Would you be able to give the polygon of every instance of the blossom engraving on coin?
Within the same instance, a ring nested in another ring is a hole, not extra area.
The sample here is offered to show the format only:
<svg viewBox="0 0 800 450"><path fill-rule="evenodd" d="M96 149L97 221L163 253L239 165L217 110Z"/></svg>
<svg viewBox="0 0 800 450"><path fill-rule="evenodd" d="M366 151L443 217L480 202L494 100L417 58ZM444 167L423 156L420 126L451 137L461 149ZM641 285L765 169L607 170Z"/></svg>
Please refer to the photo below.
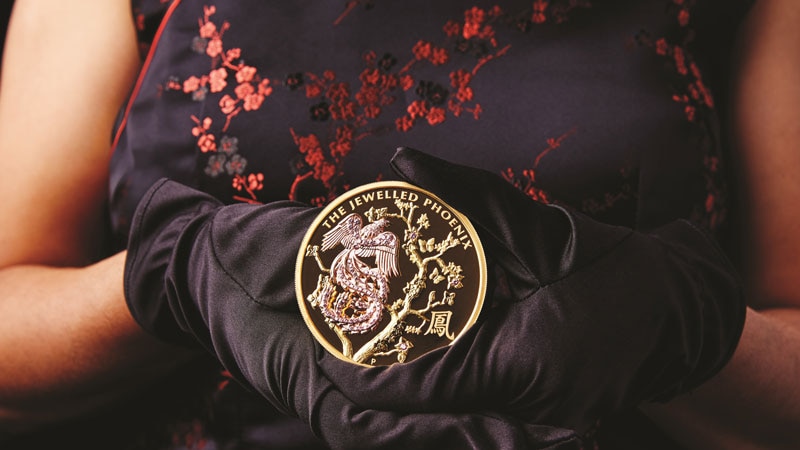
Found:
<svg viewBox="0 0 800 450"><path fill-rule="evenodd" d="M353 189L338 198L322 212L306 235L298 259L296 278L298 301L305 320L318 340L328 351L345 360L366 365L384 365L406 362L430 351L450 344L475 322L482 306L486 288L486 266L482 248L475 232L468 220L432 194L407 183L393 182L377 182Z"/></svg>

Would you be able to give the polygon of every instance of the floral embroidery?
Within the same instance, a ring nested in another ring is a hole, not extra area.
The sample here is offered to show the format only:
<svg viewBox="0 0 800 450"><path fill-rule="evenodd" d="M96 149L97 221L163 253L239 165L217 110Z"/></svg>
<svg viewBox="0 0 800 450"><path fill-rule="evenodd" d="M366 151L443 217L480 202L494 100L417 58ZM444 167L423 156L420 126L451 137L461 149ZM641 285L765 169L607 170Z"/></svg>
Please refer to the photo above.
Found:
<svg viewBox="0 0 800 450"><path fill-rule="evenodd" d="M203 54L211 58L211 68L209 72L200 76L192 75L182 81L173 76L162 89L178 91L191 95L193 101L204 101L209 94L222 94L218 102L219 110L225 117L225 121L219 129L219 133L226 133L235 117L243 111L248 112L258 110L273 90L269 78L260 76L255 67L245 64L241 59L241 48L225 49L223 42L224 33L231 27L227 20L219 26L210 19L217 12L214 5L203 7L203 16L200 20L198 35L192 40L191 49L199 54ZM218 144L215 134L211 130L213 119L206 116L202 121L193 115L191 119L195 124L191 132L197 139L197 146L201 153L209 153L204 173L213 178L226 174L231 177L231 187L237 191L248 196L234 195L234 200L252 203L258 203L257 192L263 189L264 173L244 173L248 161L239 152L239 140L234 136L223 134Z"/></svg>
<svg viewBox="0 0 800 450"><path fill-rule="evenodd" d="M695 35L690 26L693 10L698 0L670 0L668 12L674 16L679 31L670 37L653 38L648 32L641 32L634 37L639 44L653 49L657 55L664 59L665 65L669 68L672 76L671 86L673 90L672 100L683 106L683 111L688 121L697 125L701 138L709 139L711 133L708 122L715 105L712 93L704 82L701 70L689 50ZM691 218L714 231L723 221L726 215L725 195L726 189L719 166L720 157L714 144L709 142L706 146L710 153L704 156L704 174L706 189L708 194L704 202L696 207Z"/></svg>
<svg viewBox="0 0 800 450"><path fill-rule="evenodd" d="M529 29L519 23L564 22L571 9L591 6L589 2L576 0L552 1L534 0L529 11L510 15L497 6L487 9L472 6L463 13L463 21L448 21L442 29L444 33L442 45L419 39L410 49L411 58L404 66L399 66L397 56L386 52L380 57L373 51L366 52L363 58L364 68L359 75L357 91L346 81L338 80L335 71L326 70L321 73L297 72L288 75L278 84L293 92L304 92L306 98L312 101L308 108L311 122L329 124L327 136L290 130L300 158L293 164L296 175L289 193L289 199L296 199L300 184L314 180L324 188L325 194L317 196L311 201L321 205L348 188L342 169L344 161L359 140L371 135L397 130L405 133L418 125L438 126L449 118L467 114L477 121L484 111L471 84L481 68L494 59L506 55L511 45L500 46L494 28L498 24L510 25L512 29ZM238 140L227 132L233 119L240 113L258 110L273 91L271 80L243 62L241 48L225 48L224 35L231 26L227 21L219 23L212 21L217 9L213 6L203 6L203 15L198 21L198 33L190 44L191 50L212 59L209 73L184 78L171 77L162 89L183 92L196 101L206 101L209 95L219 95L218 106L225 119L221 126L212 127L212 118L196 119L192 131L201 154L209 154L204 172L208 177L231 176L231 187L247 196L233 195L236 200L257 202L257 192L263 188L264 174L244 174L248 162L238 151ZM448 71L449 85L444 85L430 79L419 79L415 73L427 65L437 68L450 64L454 54L474 57L474 63ZM378 123L386 107L395 103L400 92L413 90L418 98L410 103L400 117L390 118L388 123ZM371 0L353 0L346 3L345 10L334 23L339 23L360 4L370 10L374 4ZM226 141L232 151L217 148Z"/></svg>

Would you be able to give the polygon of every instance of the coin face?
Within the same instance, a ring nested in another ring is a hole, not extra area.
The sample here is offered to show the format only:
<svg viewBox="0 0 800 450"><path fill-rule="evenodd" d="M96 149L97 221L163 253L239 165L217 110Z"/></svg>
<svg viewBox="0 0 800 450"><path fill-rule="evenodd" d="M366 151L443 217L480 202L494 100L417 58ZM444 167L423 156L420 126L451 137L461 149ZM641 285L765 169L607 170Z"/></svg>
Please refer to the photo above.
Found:
<svg viewBox="0 0 800 450"><path fill-rule="evenodd" d="M298 255L296 271L296 287L299 306L307 324L318 341L330 352L341 359L363 365L387 365L410 361L432 350L451 344L475 322L483 304L487 278L484 252L473 227L466 218L434 195L408 183L398 182L376 182L352 189L339 197L322 211L306 234Z"/></svg>

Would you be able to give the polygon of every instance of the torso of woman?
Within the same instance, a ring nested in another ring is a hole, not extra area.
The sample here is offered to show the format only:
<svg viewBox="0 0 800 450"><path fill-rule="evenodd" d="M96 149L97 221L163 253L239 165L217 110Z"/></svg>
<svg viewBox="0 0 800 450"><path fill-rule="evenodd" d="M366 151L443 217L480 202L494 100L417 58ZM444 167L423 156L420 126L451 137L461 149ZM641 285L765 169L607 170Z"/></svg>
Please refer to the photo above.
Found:
<svg viewBox="0 0 800 450"><path fill-rule="evenodd" d="M605 222L647 229L682 216L716 231L724 224L728 206L723 159L726 149L719 105L724 104L722 71L729 34L746 5L698 0L505 0L468 2L453 0L296 0L290 1L134 0L133 10L141 36L144 67L128 104L120 114L110 168L110 215L119 248L124 247L131 216L141 195L158 179L164 176L213 194L225 203L259 203L288 199L322 206L349 188L373 181L395 178L387 163L397 147L409 146L453 161L494 171L538 201L569 205Z"/></svg>

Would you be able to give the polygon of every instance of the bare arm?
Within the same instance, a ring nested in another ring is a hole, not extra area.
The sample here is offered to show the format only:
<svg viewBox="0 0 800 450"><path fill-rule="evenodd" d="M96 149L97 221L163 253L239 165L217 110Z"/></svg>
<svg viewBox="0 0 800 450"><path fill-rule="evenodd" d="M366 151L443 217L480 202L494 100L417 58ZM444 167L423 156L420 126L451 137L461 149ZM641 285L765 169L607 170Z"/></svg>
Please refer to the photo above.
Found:
<svg viewBox="0 0 800 450"><path fill-rule="evenodd" d="M666 405L647 407L647 412L680 441L692 448L780 449L798 448L800 437L796 431L800 422L800 270L800 178L800 37L800 3L795 0L758 0L744 28L734 96L735 139L741 156L746 178L748 232L751 237L747 269L750 299L754 309L749 310L743 336L733 359L723 371L701 388Z"/></svg>
<svg viewBox="0 0 800 450"><path fill-rule="evenodd" d="M15 431L89 411L116 399L171 368L184 355L155 342L140 330L128 313L122 291L123 254L104 259L105 243L104 209L111 130L118 109L124 101L139 67L129 3L125 0L84 0L69 2L56 0L16 0L7 38L0 89L0 159L5 163L0 185L0 318L0 431Z"/></svg>

